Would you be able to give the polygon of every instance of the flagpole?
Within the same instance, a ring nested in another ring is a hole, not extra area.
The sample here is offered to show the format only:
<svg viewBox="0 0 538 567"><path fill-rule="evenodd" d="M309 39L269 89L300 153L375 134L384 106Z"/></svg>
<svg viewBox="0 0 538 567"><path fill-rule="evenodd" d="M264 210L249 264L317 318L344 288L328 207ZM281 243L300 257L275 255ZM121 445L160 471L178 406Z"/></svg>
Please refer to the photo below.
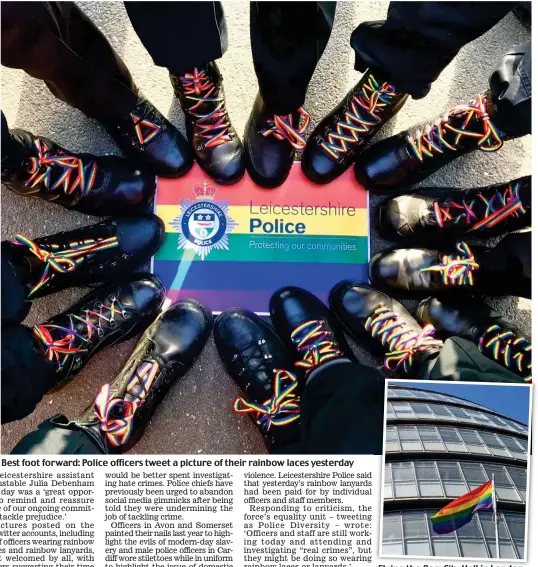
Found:
<svg viewBox="0 0 538 567"><path fill-rule="evenodd" d="M492 482L493 504L493 510L495 530L496 550L496 558L500 560L500 548L499 539L498 526L497 507L495 485L494 472L492 475Z"/></svg>

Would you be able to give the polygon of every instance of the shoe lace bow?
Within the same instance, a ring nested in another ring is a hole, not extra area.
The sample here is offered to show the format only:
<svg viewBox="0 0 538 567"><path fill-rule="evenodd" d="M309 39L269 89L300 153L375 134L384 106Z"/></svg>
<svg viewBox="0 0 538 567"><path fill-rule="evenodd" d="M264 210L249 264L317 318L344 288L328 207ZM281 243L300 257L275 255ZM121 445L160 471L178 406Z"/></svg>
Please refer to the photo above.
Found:
<svg viewBox="0 0 538 567"><path fill-rule="evenodd" d="M452 286L474 285L474 278L473 273L479 269L479 265L475 257L468 244L464 242L457 242L456 248L460 254L452 255L443 255L441 264L436 265L421 269L420 272L435 272L440 274L443 285Z"/></svg>
<svg viewBox="0 0 538 567"><path fill-rule="evenodd" d="M273 394L269 399L262 403L253 402L241 397L236 398L232 406L235 413L241 414L246 413L253 414L257 423L264 432L268 432L272 426L285 426L299 419L300 415L300 407L299 398L296 392L298 385L295 375L285 370L279 369L274 371Z"/></svg>
<svg viewBox="0 0 538 567"><path fill-rule="evenodd" d="M324 321L320 320L310 320L296 327L291 334L291 339L302 358L294 364L298 367L310 371L317 366L331 359L343 356L342 352L338 347L333 337L331 332L324 329Z"/></svg>
<svg viewBox="0 0 538 567"><path fill-rule="evenodd" d="M462 138L474 138L479 149L483 151L495 151L501 148L503 144L501 131L497 130L490 118L486 108L486 99L482 94L467 104L460 104L453 107L441 118L434 123L426 126L423 130L419 130L413 135L407 136L407 141L414 156L421 161L426 157L431 158L437 155L443 154L445 150L456 151ZM473 118L478 118L482 126L481 132L468 126ZM460 117L464 120L458 128L451 123L455 117ZM453 138L452 142L447 139L447 134L451 134Z"/></svg>
<svg viewBox="0 0 538 567"><path fill-rule="evenodd" d="M95 414L100 423L100 427L110 444L115 447L123 446L128 440L132 432L134 416L138 408L143 405L159 371L159 364L154 359L143 362L132 374L123 397L112 397L110 391L110 384L105 384L95 398L94 407Z"/></svg>
<svg viewBox="0 0 538 567"><path fill-rule="evenodd" d="M293 114L283 115L275 115L267 121L266 127L259 132L265 137L272 135L279 140L287 140L295 150L303 150L306 146L306 140L305 133L308 127L310 120L310 115L302 108L298 109L299 119L299 126L295 127L293 124Z"/></svg>
<svg viewBox="0 0 538 567"><path fill-rule="evenodd" d="M62 247L57 244L48 244L40 247L31 239L21 234L17 234L13 242L15 245L27 247L31 253L45 264L45 268L38 282L31 290L28 295L29 298L54 278L56 274L63 274L71 272L77 268L87 259L91 258L98 252L110 249L120 245L116 236L103 239L88 239L81 241L74 241L69 243L67 247Z"/></svg>

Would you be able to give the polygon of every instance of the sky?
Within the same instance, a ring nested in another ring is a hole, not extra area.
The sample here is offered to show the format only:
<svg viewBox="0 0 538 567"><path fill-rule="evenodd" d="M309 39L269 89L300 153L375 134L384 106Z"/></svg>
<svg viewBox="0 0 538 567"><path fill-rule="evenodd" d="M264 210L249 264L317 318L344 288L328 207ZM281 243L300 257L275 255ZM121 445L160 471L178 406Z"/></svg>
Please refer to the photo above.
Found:
<svg viewBox="0 0 538 567"><path fill-rule="evenodd" d="M406 387L424 389L455 396L480 404L494 411L528 425L530 394L531 387L524 385L511 385L472 384L457 382L438 383L426 382L409 382L395 381L390 384Z"/></svg>

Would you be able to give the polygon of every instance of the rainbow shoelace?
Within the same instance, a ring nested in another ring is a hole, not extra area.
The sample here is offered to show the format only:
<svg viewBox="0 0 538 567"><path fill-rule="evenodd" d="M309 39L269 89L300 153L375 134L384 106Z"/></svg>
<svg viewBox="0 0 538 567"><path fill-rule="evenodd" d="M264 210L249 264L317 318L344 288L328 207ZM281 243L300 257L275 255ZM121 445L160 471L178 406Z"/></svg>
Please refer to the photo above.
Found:
<svg viewBox="0 0 538 567"><path fill-rule="evenodd" d="M38 291L46 284L54 278L56 274L63 274L71 272L80 266L85 260L90 258L98 252L110 249L120 245L116 236L103 239L88 239L81 241L75 241L68 244L68 247L60 250L60 245L54 244L49 244L40 248L34 241L23 235L17 234L14 239L13 243L20 246L26 246L32 254L45 264L45 269L39 281L31 290L28 295L29 298Z"/></svg>
<svg viewBox="0 0 538 567"><path fill-rule="evenodd" d="M50 191L61 188L67 196L79 191L82 197L87 196L93 188L98 168L95 161L90 161L85 166L81 158L60 153L56 155L52 154L50 149L46 143L38 138L34 142L37 152L37 157L28 158L28 172L30 176L24 184L32 188L41 183ZM52 182L52 176L54 172L59 173L57 180Z"/></svg>
<svg viewBox="0 0 538 567"><path fill-rule="evenodd" d="M519 196L520 184L516 183L513 188L510 184L504 191L498 191L489 199L480 192L475 198L469 201L463 199L460 203L452 201L446 206L442 207L438 201L434 202L434 208L435 220L442 229L446 223L463 224L470 225L469 231L480 231L494 227L510 216L517 217L527 212ZM477 214L473 209L478 205L485 205L485 209L482 214L483 218L479 219Z"/></svg>
<svg viewBox="0 0 538 567"><path fill-rule="evenodd" d="M240 414L246 413L253 414L257 423L262 431L268 432L272 426L285 426L299 419L300 415L300 407L299 398L295 391L298 387L298 383L295 375L285 370L275 370L273 384L274 392L273 396L263 403L260 404L246 400L241 397L236 398L233 404L233 412Z"/></svg>
<svg viewBox="0 0 538 567"><path fill-rule="evenodd" d="M117 447L124 445L130 437L133 427L133 421L136 411L145 401L159 371L159 365L155 360L143 362L134 372L128 384L123 397L111 397L109 384L104 384L94 401L94 408L95 414L100 423L100 427L110 445ZM118 414L117 418L114 414Z"/></svg>
<svg viewBox="0 0 538 567"><path fill-rule="evenodd" d="M134 125L137 136L138 141L142 146L147 144L157 136L160 132L162 128L142 115L141 117L138 113L132 112L130 114Z"/></svg>
<svg viewBox="0 0 538 567"><path fill-rule="evenodd" d="M224 97L216 94L217 88L204 69L195 68L192 73L187 73L179 78L184 89L186 99L194 103L187 110L194 119L200 128L201 135L204 140L204 147L209 148L216 147L231 140L231 136L229 130L230 125L225 105ZM198 108L205 103L214 103L215 107L211 112L204 114L197 113Z"/></svg>
<svg viewBox="0 0 538 567"><path fill-rule="evenodd" d="M267 122L267 127L259 132L265 137L272 135L279 140L287 140L295 150L301 150L305 148L306 144L305 133L308 127L310 120L310 115L302 108L298 109L299 117L299 127L293 127L293 115L291 114L280 116L276 115Z"/></svg>
<svg viewBox="0 0 538 567"><path fill-rule="evenodd" d="M435 124L429 125L423 130L418 132L413 136L407 136L408 144L415 157L421 161L426 157L430 158L442 154L447 150L456 151L460 141L464 136L476 139L478 148L483 151L495 151L501 148L503 144L500 132L496 129L489 116L486 109L486 98L480 94L476 99L466 104L460 104L450 109L445 116L438 120ZM482 133L468 128L470 121L474 118L480 119L482 126ZM462 125L458 128L452 125L451 120L455 117L465 117ZM446 137L448 132L453 135L453 141L449 142Z"/></svg>
<svg viewBox="0 0 538 567"><path fill-rule="evenodd" d="M86 348L81 348L82 344L89 343L95 334L103 335L103 322L113 326L117 315L125 317L127 312L118 299L113 297L109 306L100 303L98 307L99 311L89 310L84 310L84 318L75 314L68 314L69 326L65 327L47 323L35 325L33 329L33 334L44 346L47 359L56 363L57 371L61 371L71 356L77 353L87 352ZM75 330L76 321L85 325L86 337ZM91 317L97 318L97 325L92 322ZM60 336L54 339L52 334Z"/></svg>
<svg viewBox="0 0 538 567"><path fill-rule="evenodd" d="M457 242L456 247L461 255L444 255L440 264L421 269L420 272L436 272L440 274L443 284L447 286L453 286L474 285L474 279L473 272L479 269L479 265L476 260L468 244L464 242Z"/></svg>
<svg viewBox="0 0 538 567"><path fill-rule="evenodd" d="M385 305L381 303L364 323L365 329L376 339L380 340L382 345L388 348L384 362L384 368L391 373L401 369L408 374L412 368L414 355L427 349L440 348L443 342L434 338L435 328L428 323L419 333L409 328L407 323Z"/></svg>
<svg viewBox="0 0 538 567"><path fill-rule="evenodd" d="M291 334L291 340L296 346L297 351L301 354L303 358L295 363L296 366L303 369L308 372L317 366L329 360L343 356L343 354L338 348L330 332L323 329L324 322L321 320L312 320L304 323L295 328Z"/></svg>
<svg viewBox="0 0 538 567"><path fill-rule="evenodd" d="M519 374L523 376L524 381L529 383L533 380L531 375L532 369L531 355L532 351L532 345L525 337L519 337L513 332L496 324L489 327L480 338L478 344L479 350L485 354L489 354L494 360L502 364L509 369L517 368Z"/></svg>
<svg viewBox="0 0 538 567"><path fill-rule="evenodd" d="M369 134L370 130L382 122L382 118L379 114L389 105L397 94L395 87L387 82L380 85L373 76L369 75L368 80L362 87L361 92L351 98L349 106L344 115L345 119L337 122L336 129L327 134L327 141L320 144L327 154L336 160L340 159L340 154L346 154L350 149L350 145L358 142L362 135Z"/></svg>

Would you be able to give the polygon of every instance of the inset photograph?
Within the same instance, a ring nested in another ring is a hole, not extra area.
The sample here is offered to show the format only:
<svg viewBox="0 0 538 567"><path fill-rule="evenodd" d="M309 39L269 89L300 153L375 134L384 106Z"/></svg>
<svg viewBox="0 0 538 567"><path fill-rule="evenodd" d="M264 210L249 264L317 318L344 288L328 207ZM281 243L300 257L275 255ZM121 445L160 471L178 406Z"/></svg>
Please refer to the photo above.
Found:
<svg viewBox="0 0 538 567"><path fill-rule="evenodd" d="M453 557L526 560L526 499L528 476L528 445L531 408L531 385L525 385L390 381L387 385L383 508L380 556Z"/></svg>

